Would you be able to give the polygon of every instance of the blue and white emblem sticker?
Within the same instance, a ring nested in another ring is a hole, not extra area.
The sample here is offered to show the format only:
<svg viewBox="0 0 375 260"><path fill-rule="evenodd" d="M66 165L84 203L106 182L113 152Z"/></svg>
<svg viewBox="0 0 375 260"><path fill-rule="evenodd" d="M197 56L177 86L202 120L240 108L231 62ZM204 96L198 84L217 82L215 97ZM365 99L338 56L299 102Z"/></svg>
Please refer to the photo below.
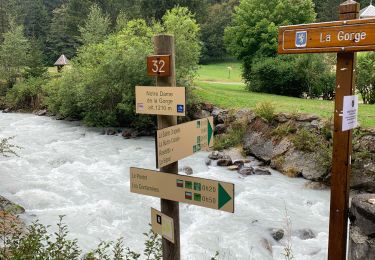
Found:
<svg viewBox="0 0 375 260"><path fill-rule="evenodd" d="M178 104L177 107L177 112L179 113L183 113L184 111L184 105Z"/></svg>
<svg viewBox="0 0 375 260"><path fill-rule="evenodd" d="M305 48L307 45L307 31L298 31L300 32L296 32L296 38L295 43L297 48Z"/></svg>

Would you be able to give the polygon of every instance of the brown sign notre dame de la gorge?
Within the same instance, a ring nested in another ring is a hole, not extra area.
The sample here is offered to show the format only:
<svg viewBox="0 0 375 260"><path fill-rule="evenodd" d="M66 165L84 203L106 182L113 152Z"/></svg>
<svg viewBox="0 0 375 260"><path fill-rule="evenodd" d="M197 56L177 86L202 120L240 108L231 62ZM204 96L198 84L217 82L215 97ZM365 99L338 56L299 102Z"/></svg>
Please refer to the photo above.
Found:
<svg viewBox="0 0 375 260"><path fill-rule="evenodd" d="M305 53L339 52L344 51L366 51L375 50L375 19L358 19L356 20L340 21L332 22L309 24L285 26L279 28L279 44L278 53L282 54Z"/></svg>

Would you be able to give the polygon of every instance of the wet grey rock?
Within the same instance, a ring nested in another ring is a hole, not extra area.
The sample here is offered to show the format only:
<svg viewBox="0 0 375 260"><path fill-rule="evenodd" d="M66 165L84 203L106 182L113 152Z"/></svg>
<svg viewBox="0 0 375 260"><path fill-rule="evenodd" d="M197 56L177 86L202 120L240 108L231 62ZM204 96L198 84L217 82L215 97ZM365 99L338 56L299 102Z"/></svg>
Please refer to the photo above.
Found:
<svg viewBox="0 0 375 260"><path fill-rule="evenodd" d="M295 231L295 235L301 239L301 240L305 240L312 239L316 237L316 234L310 229L300 229Z"/></svg>
<svg viewBox="0 0 375 260"><path fill-rule="evenodd" d="M254 173L254 175L271 175L271 173L268 169L262 168L255 168Z"/></svg>
<svg viewBox="0 0 375 260"><path fill-rule="evenodd" d="M360 229L359 228L355 226L351 226L350 230L349 255L349 259L354 260L370 260L375 259L375 238L370 238L362 233Z"/></svg>
<svg viewBox="0 0 375 260"><path fill-rule="evenodd" d="M6 108L1 112L4 113L10 113L11 111L11 109L10 108Z"/></svg>
<svg viewBox="0 0 375 260"><path fill-rule="evenodd" d="M210 115L212 114L208 111L206 110L200 110L194 114L194 118L196 119L200 119L204 118L212 116Z"/></svg>
<svg viewBox="0 0 375 260"><path fill-rule="evenodd" d="M353 197L350 210L350 215L351 223L359 228L364 235L369 236L375 236L375 204L370 203L370 199L375 199L375 194L370 194L359 194Z"/></svg>
<svg viewBox="0 0 375 260"><path fill-rule="evenodd" d="M44 110L40 110L35 113L37 116L45 116L47 114L47 110L45 108Z"/></svg>
<svg viewBox="0 0 375 260"><path fill-rule="evenodd" d="M215 134L222 134L226 132L227 128L225 124L219 124L215 126Z"/></svg>
<svg viewBox="0 0 375 260"><path fill-rule="evenodd" d="M208 157L209 159L214 160L222 159L224 156L223 154L217 151L213 151Z"/></svg>
<svg viewBox="0 0 375 260"><path fill-rule="evenodd" d="M21 206L12 202L4 197L2 196L0 196L0 211L3 211L12 214L16 215L25 213L25 209Z"/></svg>
<svg viewBox="0 0 375 260"><path fill-rule="evenodd" d="M271 235L276 241L280 241L284 236L285 233L283 229L275 229L271 230Z"/></svg>
<svg viewBox="0 0 375 260"><path fill-rule="evenodd" d="M269 138L265 138L260 132L248 131L245 135L243 145L244 150L247 155L251 155L254 156L259 159L266 162L270 162L273 152L273 143L271 139Z"/></svg>
<svg viewBox="0 0 375 260"><path fill-rule="evenodd" d="M114 129L110 128L106 130L105 133L107 135L116 135L117 133L118 132Z"/></svg>
<svg viewBox="0 0 375 260"><path fill-rule="evenodd" d="M246 176L253 175L254 173L254 169L251 167L243 167L239 169L238 173L242 175L242 176Z"/></svg>
<svg viewBox="0 0 375 260"><path fill-rule="evenodd" d="M315 115L304 114L300 114L296 117L296 121L303 122L311 122L315 120L319 119L319 117Z"/></svg>
<svg viewBox="0 0 375 260"><path fill-rule="evenodd" d="M184 166L181 170L183 172L188 175L192 175L193 174L193 170L192 167L188 166Z"/></svg>
<svg viewBox="0 0 375 260"><path fill-rule="evenodd" d="M228 170L232 171L236 171L240 168L239 167L238 165L232 165L227 167L228 169Z"/></svg>
<svg viewBox="0 0 375 260"><path fill-rule="evenodd" d="M208 158L206 158L205 161L206 166L210 166L212 164L212 160Z"/></svg>
<svg viewBox="0 0 375 260"><path fill-rule="evenodd" d="M217 166L229 166L233 164L232 161L232 159L228 156L226 156L222 157L224 158L218 159L217 164Z"/></svg>
<svg viewBox="0 0 375 260"><path fill-rule="evenodd" d="M290 116L284 113L280 113L275 116L275 121L281 123L285 123L289 121L290 120Z"/></svg>
<svg viewBox="0 0 375 260"><path fill-rule="evenodd" d="M326 184L319 182L311 182L313 181L309 182L305 184L305 188L315 190L325 190L329 188Z"/></svg>
<svg viewBox="0 0 375 260"><path fill-rule="evenodd" d="M245 160L241 159L237 159L239 160L234 160L233 162L233 166L234 165L241 167L244 166L245 162Z"/></svg>
<svg viewBox="0 0 375 260"><path fill-rule="evenodd" d="M126 139L134 138L138 136L138 132L133 129L127 128L125 129L123 129L121 134L123 138L124 137Z"/></svg>

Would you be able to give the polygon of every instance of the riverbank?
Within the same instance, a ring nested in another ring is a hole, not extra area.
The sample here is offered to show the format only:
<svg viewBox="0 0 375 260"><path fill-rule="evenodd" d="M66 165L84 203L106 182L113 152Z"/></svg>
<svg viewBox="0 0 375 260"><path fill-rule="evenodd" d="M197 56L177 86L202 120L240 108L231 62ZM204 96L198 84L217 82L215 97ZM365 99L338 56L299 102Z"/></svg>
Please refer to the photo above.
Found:
<svg viewBox="0 0 375 260"><path fill-rule="evenodd" d="M247 109L229 110L217 108L210 104L202 104L202 110L196 117L201 117L213 115L215 124L216 142L215 146L218 150L237 146L244 155L254 156L265 164L290 177L302 177L310 181L323 183L329 185L332 156L332 131L333 127L330 121L315 115L276 113L266 103L261 111ZM353 141L351 188L355 190L374 193L375 189L375 131L358 128L354 130ZM224 166L232 166L234 161L227 157Z"/></svg>

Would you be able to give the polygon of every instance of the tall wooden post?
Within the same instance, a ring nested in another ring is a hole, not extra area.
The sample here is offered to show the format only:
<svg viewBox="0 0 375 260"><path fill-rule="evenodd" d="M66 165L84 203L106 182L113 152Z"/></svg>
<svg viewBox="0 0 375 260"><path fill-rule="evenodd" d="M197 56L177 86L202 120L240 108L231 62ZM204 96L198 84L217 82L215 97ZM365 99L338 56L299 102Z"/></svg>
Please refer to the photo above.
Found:
<svg viewBox="0 0 375 260"><path fill-rule="evenodd" d="M163 260L180 260L180 235L179 212L179 203L177 202L161 199L161 212L174 219L174 234L175 242L174 244L163 238L162 242L163 250ZM159 35L154 37L155 55L171 55L170 70L172 74L168 77L157 77L156 86L176 86L175 65L174 37L170 35ZM177 125L177 116L157 116L158 129L161 129L176 125ZM178 174L178 162L175 162L160 169L162 172L174 174Z"/></svg>
<svg viewBox="0 0 375 260"><path fill-rule="evenodd" d="M336 90L334 118L333 153L331 185L331 200L330 213L329 236L329 241L328 260L346 260L347 237L348 215L350 184L351 161L352 145L352 130L342 132L342 124L343 104L344 96L351 96L354 92L355 65L356 55L354 52L341 52L337 54ZM340 20L346 20L357 19L359 16L360 5L354 1L349 0L340 5Z"/></svg>

